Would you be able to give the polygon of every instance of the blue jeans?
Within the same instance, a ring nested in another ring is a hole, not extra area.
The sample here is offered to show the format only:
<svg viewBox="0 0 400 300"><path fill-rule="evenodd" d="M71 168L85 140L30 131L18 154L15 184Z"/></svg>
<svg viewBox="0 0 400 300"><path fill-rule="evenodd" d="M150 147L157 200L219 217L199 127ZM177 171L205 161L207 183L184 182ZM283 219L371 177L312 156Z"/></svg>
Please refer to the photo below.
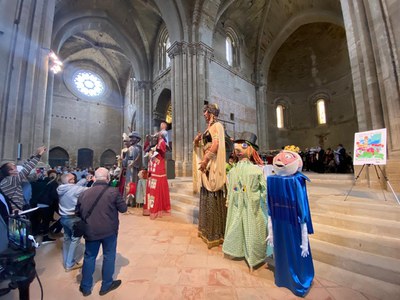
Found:
<svg viewBox="0 0 400 300"><path fill-rule="evenodd" d="M79 249L81 237L73 237L72 232L72 227L75 222L79 221L79 218L75 216L61 216L60 221L63 227L64 231L63 254L63 262L65 268L70 268L74 266L82 257L82 253L80 253Z"/></svg>
<svg viewBox="0 0 400 300"><path fill-rule="evenodd" d="M116 251L117 241L117 233L107 237L99 240L85 242L85 250L83 266L82 271L81 289L85 292L91 291L93 284L93 275L95 268L95 264L97 256L99 251L100 245L102 245L103 256L102 273L102 280L101 291L107 290L111 285L113 281L113 276L115 268Z"/></svg>

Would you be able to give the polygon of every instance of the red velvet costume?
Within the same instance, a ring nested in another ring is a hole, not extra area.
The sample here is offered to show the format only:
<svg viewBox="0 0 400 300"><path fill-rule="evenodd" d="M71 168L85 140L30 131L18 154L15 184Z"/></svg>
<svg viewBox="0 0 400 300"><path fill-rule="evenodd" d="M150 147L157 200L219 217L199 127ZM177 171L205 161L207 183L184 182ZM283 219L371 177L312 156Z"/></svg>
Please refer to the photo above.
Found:
<svg viewBox="0 0 400 300"><path fill-rule="evenodd" d="M143 208L143 215L150 215L150 219L154 219L158 217L162 217L164 215L170 215L171 206L170 201L169 189L167 180L165 163L166 143L164 139L160 136L158 139L158 142L156 146L156 151L159 153L154 157L150 158L148 166L148 173L149 177L147 181L146 192L146 202Z"/></svg>

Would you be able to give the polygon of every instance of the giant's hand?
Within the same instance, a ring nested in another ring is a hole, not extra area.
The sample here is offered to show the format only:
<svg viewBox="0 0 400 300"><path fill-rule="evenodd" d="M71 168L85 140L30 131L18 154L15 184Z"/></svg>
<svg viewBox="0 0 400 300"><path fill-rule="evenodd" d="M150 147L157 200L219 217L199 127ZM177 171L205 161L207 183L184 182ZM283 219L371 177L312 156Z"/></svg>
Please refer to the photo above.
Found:
<svg viewBox="0 0 400 300"><path fill-rule="evenodd" d="M266 239L267 245L271 247L274 247L273 230L272 227L272 221L270 216L268 216L268 235Z"/></svg>
<svg viewBox="0 0 400 300"><path fill-rule="evenodd" d="M199 143L201 139L202 133L200 132L198 132L193 141L194 145L197 146L198 146Z"/></svg>
<svg viewBox="0 0 400 300"><path fill-rule="evenodd" d="M301 224L301 228L302 242L300 246L301 250L301 255L302 257L306 257L309 255L308 242L307 224L306 223L302 223L304 224Z"/></svg>
<svg viewBox="0 0 400 300"><path fill-rule="evenodd" d="M199 165L200 165L199 170L204 173L207 169L208 161L209 160L205 159L201 161Z"/></svg>

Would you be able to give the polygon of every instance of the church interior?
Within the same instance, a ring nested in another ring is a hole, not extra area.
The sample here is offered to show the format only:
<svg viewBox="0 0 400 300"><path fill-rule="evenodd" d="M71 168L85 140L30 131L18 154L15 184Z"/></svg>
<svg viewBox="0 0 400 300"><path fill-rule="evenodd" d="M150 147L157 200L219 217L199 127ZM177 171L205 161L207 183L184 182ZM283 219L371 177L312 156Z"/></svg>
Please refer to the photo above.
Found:
<svg viewBox="0 0 400 300"><path fill-rule="evenodd" d="M286 145L295 145L303 150L317 147L334 149L341 143L351 155L356 133L385 128L387 133L387 159L381 174L368 167L355 166L354 174L311 174L310 199L317 230L310 247L315 246L316 282L307 299L394 299L400 296L400 206L392 198L400 193L400 20L400 2L396 0L367 1L328 0L5 0L0 2L0 94L0 161L23 162L38 146L45 145L49 151L42 158L43 165L85 168L114 165L123 145L122 135L135 129L143 137L157 132L161 122L167 121L171 149L168 167L175 216L153 223L141 220L137 210L131 208L120 222L127 227L121 231L134 241L135 222L143 227L136 231L141 237L130 246L126 239L123 243L125 252L118 257L118 268L128 284L137 291L137 298L129 298L128 286L115 299L292 299L298 298L274 286L271 272L261 269L252 274L234 262L226 263L219 252L202 249L193 233L198 197L191 192L193 138L206 127L202 110L204 104L217 103L220 109L219 119L233 140L247 132L256 133L260 154L274 153ZM79 273L65 273L49 270L46 255L56 271L61 243L38 251L38 267L41 276L57 285L48 272L56 272L63 292L73 288L60 297L54 285L48 295L62 299L80 296L76 279ZM354 192L347 201L343 201L357 174L361 175ZM39 287L35 285L33 295L39 296ZM5 299L18 299L14 292ZM157 247L151 244L150 240L157 241Z"/></svg>

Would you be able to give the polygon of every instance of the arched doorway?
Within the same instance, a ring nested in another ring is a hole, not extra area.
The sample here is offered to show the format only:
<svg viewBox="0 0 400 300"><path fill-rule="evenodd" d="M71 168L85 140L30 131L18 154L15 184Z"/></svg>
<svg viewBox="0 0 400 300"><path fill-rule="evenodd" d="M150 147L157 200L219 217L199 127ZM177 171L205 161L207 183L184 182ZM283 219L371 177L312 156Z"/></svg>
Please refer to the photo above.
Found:
<svg viewBox="0 0 400 300"><path fill-rule="evenodd" d="M60 147L55 147L49 151L49 165L53 168L57 167L58 166L64 167L69 165L69 155L67 151Z"/></svg>
<svg viewBox="0 0 400 300"><path fill-rule="evenodd" d="M107 149L109 150L104 151L101 156L100 161L100 165L104 167L111 167L115 164L116 160L116 154L113 150Z"/></svg>
<svg viewBox="0 0 400 300"><path fill-rule="evenodd" d="M167 122L168 142L169 150L166 154L166 160L167 178L171 179L175 178L175 163L172 157L172 151L173 151L172 147L173 141L172 128L173 124L172 113L171 90L167 89L164 89L159 96L156 103L155 110L153 112L153 122L156 129L159 130L161 122Z"/></svg>
<svg viewBox="0 0 400 300"><path fill-rule="evenodd" d="M168 125L168 138L170 149L172 149L172 142L173 138L172 135L172 128L173 124L172 113L171 90L168 89L164 89L159 96L156 105L155 109L153 113L153 117L154 127L159 128L161 122L165 121Z"/></svg>

